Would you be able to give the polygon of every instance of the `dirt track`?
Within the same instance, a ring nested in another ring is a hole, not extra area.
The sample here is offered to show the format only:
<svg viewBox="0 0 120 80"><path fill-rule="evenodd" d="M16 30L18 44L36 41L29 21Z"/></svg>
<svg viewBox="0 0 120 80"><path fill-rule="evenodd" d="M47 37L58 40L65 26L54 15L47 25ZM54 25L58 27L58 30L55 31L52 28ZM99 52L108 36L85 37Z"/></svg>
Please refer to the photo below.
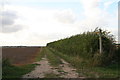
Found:
<svg viewBox="0 0 120 80"><path fill-rule="evenodd" d="M57 74L57 71L56 70L52 70L52 68L49 63L46 57L44 58L42 58L42 60L38 62L36 62L34 63L39 65L35 68L36 69L31 72L23 76L23 78L44 78L45 76L44 75L48 73L49 75L49 73L53 73Z"/></svg>
<svg viewBox="0 0 120 80"><path fill-rule="evenodd" d="M62 60L62 64L57 67L53 67L49 65L51 64L49 63L47 58L45 57L43 58L42 59L42 60L38 62L35 62L35 64L39 64L33 71L23 76L23 78L45 78L46 77L45 74L54 74L59 75L60 78L82 78L84 77L79 77L79 74L75 71L77 70L71 67L69 66L71 65L62 59L60 60Z"/></svg>

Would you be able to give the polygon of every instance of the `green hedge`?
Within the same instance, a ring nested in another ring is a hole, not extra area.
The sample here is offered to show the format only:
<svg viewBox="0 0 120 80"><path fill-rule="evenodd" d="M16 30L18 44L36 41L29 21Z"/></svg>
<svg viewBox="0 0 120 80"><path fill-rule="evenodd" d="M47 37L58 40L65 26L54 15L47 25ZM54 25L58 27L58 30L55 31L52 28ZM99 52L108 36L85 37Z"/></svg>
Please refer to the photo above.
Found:
<svg viewBox="0 0 120 80"><path fill-rule="evenodd" d="M57 41L52 42L47 44L47 46L57 50L67 55L72 56L79 56L85 59L92 60L90 61L96 65L103 65L107 63L107 64L111 63L114 59L113 57L116 55L115 50L116 52L116 48L113 41L114 41L114 39L112 35L110 35L108 31L103 31L103 29L101 33L102 35L102 41L103 51L102 55L97 55L95 54L100 54L99 51L99 34L95 33L99 31L99 30L97 27L95 30L90 32L88 31L89 32L84 32L84 33L69 37L69 38L62 39ZM94 61L96 60L100 60L96 63ZM96 57L98 56L99 58Z"/></svg>

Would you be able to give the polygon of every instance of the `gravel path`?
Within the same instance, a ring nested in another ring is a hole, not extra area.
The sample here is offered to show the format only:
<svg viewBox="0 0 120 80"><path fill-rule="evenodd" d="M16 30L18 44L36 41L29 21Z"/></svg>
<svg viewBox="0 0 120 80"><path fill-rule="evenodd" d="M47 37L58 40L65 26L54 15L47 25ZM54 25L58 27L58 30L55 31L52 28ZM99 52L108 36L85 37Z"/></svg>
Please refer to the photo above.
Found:
<svg viewBox="0 0 120 80"><path fill-rule="evenodd" d="M63 64L60 65L62 70L63 70L65 74L61 76L64 78L79 78L79 74L75 71L77 70L69 66L71 65L62 59L61 60Z"/></svg>
<svg viewBox="0 0 120 80"><path fill-rule="evenodd" d="M48 61L49 60L45 57L43 58L42 59L42 60L38 62L35 62L35 64L38 64L35 69L31 72L23 76L23 78L44 78L45 76L45 74L49 74L53 73L54 74L59 75L59 77L64 78L82 78L84 77L79 77L79 75L76 71L76 69L72 68L69 63L68 63L62 59L61 58L62 63L63 64L61 64L57 67L52 67Z"/></svg>
<svg viewBox="0 0 120 80"><path fill-rule="evenodd" d="M58 74L56 70L52 70L52 68L49 63L46 57L44 58L42 58L42 60L38 62L34 63L39 65L37 66L36 67L32 72L31 72L23 76L23 78L44 78L45 77L44 74L49 73L47 74L52 73Z"/></svg>

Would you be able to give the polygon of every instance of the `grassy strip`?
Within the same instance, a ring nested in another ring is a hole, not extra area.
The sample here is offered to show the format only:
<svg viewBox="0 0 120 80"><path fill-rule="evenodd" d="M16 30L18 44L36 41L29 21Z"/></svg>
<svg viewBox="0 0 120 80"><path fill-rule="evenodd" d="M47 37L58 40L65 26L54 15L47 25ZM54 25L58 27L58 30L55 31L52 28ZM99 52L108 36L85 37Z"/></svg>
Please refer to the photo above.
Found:
<svg viewBox="0 0 120 80"><path fill-rule="evenodd" d="M119 75L120 73L120 69L117 64L106 67L89 67L91 66L87 67L86 64L82 58L70 56L64 54L55 50L50 48L51 52L59 56L68 62L72 64L72 67L73 65L76 69L77 67L77 70L81 77L82 76L93 78L98 78L96 77L105 78L113 78L120 77Z"/></svg>
<svg viewBox="0 0 120 80"><path fill-rule="evenodd" d="M46 49L46 54L49 61L52 66L57 67L62 63L59 57L55 55L47 48Z"/></svg>
<svg viewBox="0 0 120 80"><path fill-rule="evenodd" d="M45 48L41 48L40 52L38 52L38 54L35 60L35 61L39 61L45 56L46 50Z"/></svg>
<svg viewBox="0 0 120 80"><path fill-rule="evenodd" d="M99 75L102 79L102 77L105 78L103 77L108 78L113 78L120 77L119 73L120 75L120 68L116 66L119 66L116 64L112 64L114 65L111 65L107 67L93 67L91 70L95 71L93 72L98 72Z"/></svg>
<svg viewBox="0 0 120 80"><path fill-rule="evenodd" d="M53 73L49 73L44 75L46 76L43 78L61 78L58 76L61 76Z"/></svg>
<svg viewBox="0 0 120 80"><path fill-rule="evenodd" d="M23 75L30 72L31 71L35 68L36 64L30 64L18 67L16 66L11 65L9 61L7 60L5 60L3 64L2 71L2 76L3 80L5 78L21 78L22 76Z"/></svg>

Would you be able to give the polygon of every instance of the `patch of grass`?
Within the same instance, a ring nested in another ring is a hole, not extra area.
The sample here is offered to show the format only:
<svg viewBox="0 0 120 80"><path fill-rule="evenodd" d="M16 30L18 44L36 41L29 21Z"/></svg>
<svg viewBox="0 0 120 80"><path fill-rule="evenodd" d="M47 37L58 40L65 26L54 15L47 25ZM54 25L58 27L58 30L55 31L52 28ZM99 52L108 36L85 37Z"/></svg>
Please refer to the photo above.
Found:
<svg viewBox="0 0 120 80"><path fill-rule="evenodd" d="M41 49L38 54L36 58L36 61L39 61L45 56L46 50L45 48L41 48Z"/></svg>
<svg viewBox="0 0 120 80"><path fill-rule="evenodd" d="M61 74L59 75L65 75L69 73L64 71L65 70L60 69L57 71Z"/></svg>
<svg viewBox="0 0 120 80"><path fill-rule="evenodd" d="M55 55L47 48L46 49L46 54L49 61L51 65L56 67L60 65L62 62L59 57Z"/></svg>
<svg viewBox="0 0 120 80"><path fill-rule="evenodd" d="M63 70L59 69L58 72L66 72Z"/></svg>
<svg viewBox="0 0 120 80"><path fill-rule="evenodd" d="M47 73L49 74L45 74L45 78L60 78L60 75L58 75L54 73Z"/></svg>
<svg viewBox="0 0 120 80"><path fill-rule="evenodd" d="M53 54L60 56L62 58L68 62L74 67L78 70L77 71L79 74L80 75L87 77L94 78L99 78L97 77L104 78L113 78L120 77L119 74L120 76L120 67L117 67L120 65L116 64L104 67L94 67L87 65L86 64L87 61L86 61L79 57L71 56L66 55L51 48L49 48Z"/></svg>
<svg viewBox="0 0 120 80"><path fill-rule="evenodd" d="M49 48L50 50L53 54L58 56L63 59L69 63L71 63L71 65L77 67L75 68L80 68L81 67L82 68L85 63L84 63L82 58L71 56L66 55L51 48ZM82 64L81 65L81 63L82 63Z"/></svg>
<svg viewBox="0 0 120 80"><path fill-rule="evenodd" d="M120 67L119 69L118 64L112 64L112 65L105 67L96 67L92 68L92 71L97 72L99 75L99 77L104 78L104 77L109 78L113 78L120 77Z"/></svg>
<svg viewBox="0 0 120 80"><path fill-rule="evenodd" d="M11 65L9 61L10 60L3 60L2 71L2 78L4 79L5 78L9 79L10 78L20 78L25 74L30 72L34 69L36 65L34 64L30 64L18 67L16 66Z"/></svg>

